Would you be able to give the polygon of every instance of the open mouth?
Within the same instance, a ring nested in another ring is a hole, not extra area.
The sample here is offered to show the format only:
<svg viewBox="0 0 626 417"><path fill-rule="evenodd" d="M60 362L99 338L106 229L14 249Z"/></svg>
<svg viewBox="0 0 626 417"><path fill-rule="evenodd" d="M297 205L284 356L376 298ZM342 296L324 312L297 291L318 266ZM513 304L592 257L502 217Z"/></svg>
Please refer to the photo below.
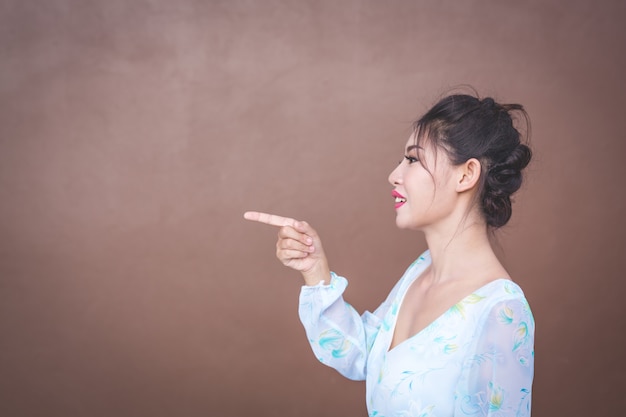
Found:
<svg viewBox="0 0 626 417"><path fill-rule="evenodd" d="M392 197L394 197L395 207L395 208L399 208L401 206L405 203L406 203L406 198L394 190L393 192L392 190Z"/></svg>

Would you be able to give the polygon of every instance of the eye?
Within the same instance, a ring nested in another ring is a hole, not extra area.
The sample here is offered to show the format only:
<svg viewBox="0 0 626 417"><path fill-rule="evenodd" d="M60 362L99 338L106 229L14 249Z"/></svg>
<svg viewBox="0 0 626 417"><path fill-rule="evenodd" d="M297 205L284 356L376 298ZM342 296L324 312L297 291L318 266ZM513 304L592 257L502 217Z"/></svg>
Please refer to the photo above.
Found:
<svg viewBox="0 0 626 417"><path fill-rule="evenodd" d="M411 164L418 162L419 162L419 159L415 157L409 155L405 155L404 158L406 160Z"/></svg>

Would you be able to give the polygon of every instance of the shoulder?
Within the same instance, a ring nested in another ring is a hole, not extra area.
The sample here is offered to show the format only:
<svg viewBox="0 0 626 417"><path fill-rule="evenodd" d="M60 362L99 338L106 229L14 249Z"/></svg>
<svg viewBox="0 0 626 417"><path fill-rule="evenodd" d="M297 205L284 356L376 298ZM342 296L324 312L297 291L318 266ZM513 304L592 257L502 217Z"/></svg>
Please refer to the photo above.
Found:
<svg viewBox="0 0 626 417"><path fill-rule="evenodd" d="M525 295L520 286L511 280L505 279L500 279L492 282L492 285L488 292L488 298L490 299L490 303L494 308L498 306L512 306L526 312L532 316L531 310Z"/></svg>
<svg viewBox="0 0 626 417"><path fill-rule="evenodd" d="M392 292L396 291L401 287L408 285L421 275L421 274L431 263L430 251L426 250L426 251L419 255L405 270L403 274L397 282Z"/></svg>
<svg viewBox="0 0 626 417"><path fill-rule="evenodd" d="M432 262L429 249L421 254L409 265L404 274L402 278L404 279L409 278L414 278L423 272Z"/></svg>
<svg viewBox="0 0 626 417"><path fill-rule="evenodd" d="M505 301L519 301L527 304L525 295L521 287L513 281L509 279L501 278L489 282L473 292L487 301L486 305L499 303Z"/></svg>
<svg viewBox="0 0 626 417"><path fill-rule="evenodd" d="M534 320L530 306L521 288L513 281L506 279L499 279L490 282L466 297L458 304L454 308L465 313L470 321L476 326L476 331L480 332L486 328L496 328L522 326L528 327L529 331L534 331Z"/></svg>
<svg viewBox="0 0 626 417"><path fill-rule="evenodd" d="M424 252L406 268L402 276L398 279L388 295L384 303L400 302L401 295L405 292L411 283L420 276L423 271L430 265L431 261L429 250Z"/></svg>
<svg viewBox="0 0 626 417"><path fill-rule="evenodd" d="M403 278L410 274L414 274L417 270L424 269L431 264L431 259L430 252L431 251L427 250L422 253L414 260L411 263L405 270Z"/></svg>
<svg viewBox="0 0 626 417"><path fill-rule="evenodd" d="M521 288L515 282L508 280L503 279L494 281L488 285L484 292L485 302L478 321L478 331L483 334L488 333L505 335L510 332L512 340L517 340L516 345L520 338L527 339L533 339L535 325L534 318L528 302Z"/></svg>

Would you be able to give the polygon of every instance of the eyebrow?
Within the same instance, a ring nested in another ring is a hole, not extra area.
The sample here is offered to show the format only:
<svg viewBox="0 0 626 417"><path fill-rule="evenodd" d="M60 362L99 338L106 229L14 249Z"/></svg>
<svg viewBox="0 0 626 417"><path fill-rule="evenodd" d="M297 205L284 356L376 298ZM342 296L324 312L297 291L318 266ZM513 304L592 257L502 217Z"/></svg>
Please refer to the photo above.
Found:
<svg viewBox="0 0 626 417"><path fill-rule="evenodd" d="M412 150L417 149L422 149L422 147L418 145L411 145L406 148L406 152L408 153L409 152Z"/></svg>

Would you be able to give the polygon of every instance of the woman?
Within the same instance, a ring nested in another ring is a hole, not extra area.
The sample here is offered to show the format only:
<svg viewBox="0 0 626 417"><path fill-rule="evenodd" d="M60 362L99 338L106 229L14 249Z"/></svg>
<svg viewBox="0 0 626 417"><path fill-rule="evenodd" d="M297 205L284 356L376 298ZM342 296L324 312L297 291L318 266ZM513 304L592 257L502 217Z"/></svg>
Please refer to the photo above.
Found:
<svg viewBox="0 0 626 417"><path fill-rule="evenodd" d="M493 251L489 238L491 231L506 224L511 215L511 195L521 187L523 169L531 159L531 150L520 141L520 133L514 126L512 115L519 112L527 122L527 115L521 105L500 105L490 98L481 99L461 94L446 96L414 124L414 129L405 147L404 158L389 176L395 205L397 227L424 232L428 248L407 270L378 310L360 315L341 298L348 280L330 271L318 234L305 222L258 212L246 212L245 218L280 227L276 255L283 264L301 272L306 285L301 290L299 313L314 352L320 361L352 379L365 381L369 416L529 416L533 373L534 320L522 290L513 282Z"/></svg>

